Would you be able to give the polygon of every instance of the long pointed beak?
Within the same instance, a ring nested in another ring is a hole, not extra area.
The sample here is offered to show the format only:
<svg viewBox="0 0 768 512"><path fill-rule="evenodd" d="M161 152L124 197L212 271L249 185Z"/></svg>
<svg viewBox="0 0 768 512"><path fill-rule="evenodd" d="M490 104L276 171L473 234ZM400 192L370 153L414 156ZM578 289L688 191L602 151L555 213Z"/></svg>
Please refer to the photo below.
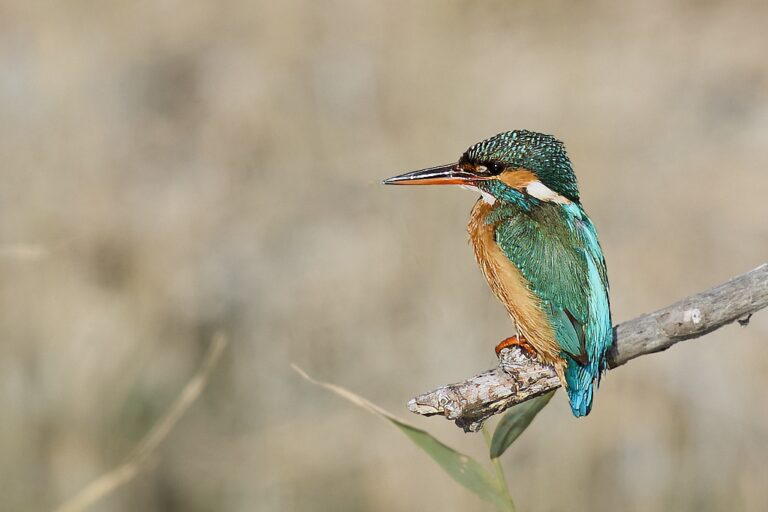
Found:
<svg viewBox="0 0 768 512"><path fill-rule="evenodd" d="M475 182L489 179L463 170L457 163L449 164L411 172L389 178L382 182L387 185L452 185L471 184Z"/></svg>

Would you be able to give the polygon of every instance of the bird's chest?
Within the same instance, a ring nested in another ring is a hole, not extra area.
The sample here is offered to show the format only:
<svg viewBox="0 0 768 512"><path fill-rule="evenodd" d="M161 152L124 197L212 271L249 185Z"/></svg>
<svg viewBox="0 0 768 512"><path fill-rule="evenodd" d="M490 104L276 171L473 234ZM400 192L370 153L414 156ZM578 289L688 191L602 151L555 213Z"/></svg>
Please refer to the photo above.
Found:
<svg viewBox="0 0 768 512"><path fill-rule="evenodd" d="M494 209L492 205L480 199L473 208L468 225L468 231L476 259L485 277L494 293L505 305L513 318L518 317L512 307L517 296L528 291L525 286L524 279L517 268L506 256L495 240L495 223L488 220Z"/></svg>
<svg viewBox="0 0 768 512"><path fill-rule="evenodd" d="M495 208L481 199L474 205L468 226L468 231L476 259L492 291L504 305L515 323L520 334L524 335L547 361L557 357L556 344L553 344L554 337L550 324L542 310L540 300L532 291L527 281L520 271L506 255L496 241L495 232L496 223L490 221Z"/></svg>

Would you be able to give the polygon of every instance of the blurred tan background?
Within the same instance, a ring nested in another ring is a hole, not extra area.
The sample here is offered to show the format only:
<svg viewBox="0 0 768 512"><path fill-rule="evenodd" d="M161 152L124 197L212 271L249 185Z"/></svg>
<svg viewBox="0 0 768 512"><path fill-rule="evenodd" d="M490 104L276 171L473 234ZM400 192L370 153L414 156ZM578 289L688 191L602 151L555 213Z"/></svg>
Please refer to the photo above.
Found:
<svg viewBox="0 0 768 512"><path fill-rule="evenodd" d="M454 160L472 143L507 129L525 128L554 134L565 141L579 177L584 204L598 227L610 273L614 319L618 323L751 269L768 258L768 60L768 4L761 2L541 2L175 1L145 2L0 2L0 507L0 511L47 511L120 462L169 405L198 366L214 331L225 331L231 343L208 388L138 478L97 504L96 511L370 511L493 510L454 482L390 425L303 381L288 366L293 361L318 378L345 385L482 460L485 452L481 436L464 434L442 419L411 418L403 405L412 395L493 366L493 347L512 327L475 266L464 228L474 196L461 190L384 188L380 179L404 171ZM558 396L503 459L520 511L765 510L768 505L768 315L761 314L745 330L732 326L609 373L588 419L573 420L563 396Z"/></svg>

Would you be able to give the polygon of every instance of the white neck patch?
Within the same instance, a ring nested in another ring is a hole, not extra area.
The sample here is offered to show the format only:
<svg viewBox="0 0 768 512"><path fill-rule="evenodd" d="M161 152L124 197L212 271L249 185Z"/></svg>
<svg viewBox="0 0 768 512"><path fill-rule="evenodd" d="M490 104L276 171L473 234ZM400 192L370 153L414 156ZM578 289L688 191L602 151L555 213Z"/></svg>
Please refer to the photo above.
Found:
<svg viewBox="0 0 768 512"><path fill-rule="evenodd" d="M487 204L492 205L495 203L496 199L494 196L482 190L477 187L469 185L459 185L463 188L481 194L482 198Z"/></svg>
<svg viewBox="0 0 768 512"><path fill-rule="evenodd" d="M548 202L552 202L560 204L571 204L570 200L552 190L538 180L529 183L526 187L526 192L531 196L540 200Z"/></svg>

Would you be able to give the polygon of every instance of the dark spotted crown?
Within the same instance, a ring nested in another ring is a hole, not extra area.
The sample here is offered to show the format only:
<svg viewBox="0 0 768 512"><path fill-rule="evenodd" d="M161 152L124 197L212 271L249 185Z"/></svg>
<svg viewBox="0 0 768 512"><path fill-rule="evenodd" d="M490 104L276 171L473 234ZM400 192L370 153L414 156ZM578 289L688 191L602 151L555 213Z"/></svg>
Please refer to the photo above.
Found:
<svg viewBox="0 0 768 512"><path fill-rule="evenodd" d="M577 181L563 143L549 135L523 130L515 130L502 133L473 145L465 152L460 162L486 166L491 173L498 174L506 168L522 168L532 171L544 185L561 195L575 202L580 201Z"/></svg>

